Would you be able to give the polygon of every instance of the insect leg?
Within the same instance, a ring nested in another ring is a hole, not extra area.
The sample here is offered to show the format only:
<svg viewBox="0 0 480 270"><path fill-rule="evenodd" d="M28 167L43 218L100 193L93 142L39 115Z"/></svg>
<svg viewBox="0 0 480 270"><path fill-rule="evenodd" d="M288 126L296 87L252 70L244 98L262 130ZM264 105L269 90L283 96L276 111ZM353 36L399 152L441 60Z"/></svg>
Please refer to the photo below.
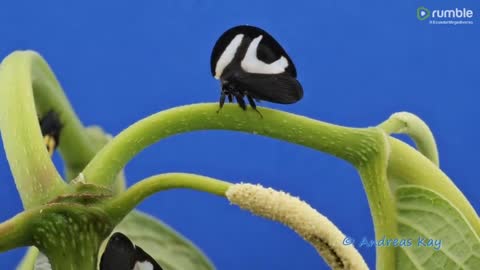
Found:
<svg viewBox="0 0 480 270"><path fill-rule="evenodd" d="M240 94L235 94L235 97L240 107L244 110L246 110L246 104L244 100L242 95Z"/></svg>
<svg viewBox="0 0 480 270"><path fill-rule="evenodd" d="M222 108L224 104L226 96L226 95L223 89L222 89L220 98L219 103L219 110L218 108L217 113L219 113L219 112Z"/></svg>
<svg viewBox="0 0 480 270"><path fill-rule="evenodd" d="M263 115L257 110L255 102L253 98L249 95L247 95L247 98L251 107L263 118Z"/></svg>

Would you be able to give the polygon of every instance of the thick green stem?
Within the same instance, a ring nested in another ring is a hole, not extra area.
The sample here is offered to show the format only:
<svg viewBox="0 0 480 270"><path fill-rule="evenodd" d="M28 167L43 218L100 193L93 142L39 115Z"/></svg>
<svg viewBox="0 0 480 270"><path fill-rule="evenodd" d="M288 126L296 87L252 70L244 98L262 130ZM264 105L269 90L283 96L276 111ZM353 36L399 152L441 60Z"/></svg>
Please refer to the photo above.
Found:
<svg viewBox="0 0 480 270"><path fill-rule="evenodd" d="M40 214L38 218L29 221L32 225L33 235L33 243L41 252L47 256L51 265L53 270L77 269L88 270L95 270L97 265L98 251L102 242L110 233L113 229L114 225L110 220L107 214L100 208L92 205L86 206L76 203L57 203L46 206Z"/></svg>
<svg viewBox="0 0 480 270"><path fill-rule="evenodd" d="M396 210L395 201L392 194L387 177L388 158L392 154L388 142L386 134L381 130L377 128L377 140L376 145L378 150L374 156L367 162L358 167L370 208L375 230L375 238L380 240L383 236L392 239L397 238L397 233ZM394 269L395 261L395 247L376 247L377 255L376 269Z"/></svg>
<svg viewBox="0 0 480 270"><path fill-rule="evenodd" d="M112 139L111 135L104 132L100 127L96 126L85 127L87 128L85 130L88 135L95 150L97 152L102 148ZM116 194L123 192L126 188L126 184L125 175L122 169L119 175L118 173L114 182L115 184L110 189ZM77 168L67 167L66 173L68 178L71 179L76 178L83 168Z"/></svg>
<svg viewBox="0 0 480 270"><path fill-rule="evenodd" d="M416 146L420 152L433 162L434 164L439 165L439 159L438 152L435 140L433 135L430 129L426 123L417 116L411 113L405 112L400 112L391 115L386 121L379 125L379 127L385 130L389 134L396 133L407 134L414 141Z"/></svg>
<svg viewBox="0 0 480 270"><path fill-rule="evenodd" d="M0 224L0 252L7 251L16 248L33 244L33 237L32 228L29 222L34 216L34 212L28 211L27 212L23 212L8 220Z"/></svg>
<svg viewBox="0 0 480 270"><path fill-rule="evenodd" d="M157 192L164 190L180 188L186 188L205 192L220 196L225 196L225 192L231 185L230 183L208 177L193 174L181 173L170 173L168 174L162 174L153 176L140 181L128 189L128 190L109 201L105 205L105 211L112 219L114 223L118 222L142 201L149 196Z"/></svg>
<svg viewBox="0 0 480 270"><path fill-rule="evenodd" d="M0 225L0 252L24 246L35 246L43 253L47 255L53 270L75 269L90 270L96 269L97 255L100 245L113 229L114 225L106 213L101 208L94 205L87 206L76 203L53 203L27 210L5 222Z"/></svg>
<svg viewBox="0 0 480 270"><path fill-rule="evenodd" d="M63 126L60 139L59 149L66 166L76 168L82 168L92 159L97 150L92 146L90 139L86 133L82 124L71 106L60 85L56 79L50 68L40 55L32 52L25 52L21 57L30 58L32 62L32 68L34 73L33 90L37 112L42 115L52 109L59 114Z"/></svg>
<svg viewBox="0 0 480 270"><path fill-rule="evenodd" d="M65 252L58 252L57 256L50 256L49 260L52 270L79 269L86 270L97 270L97 252L90 252L94 250L98 250L99 246L85 245L81 248L88 252L85 256L81 256L67 249ZM60 251L64 249L59 249Z"/></svg>
<svg viewBox="0 0 480 270"><path fill-rule="evenodd" d="M48 89L57 85L47 78L52 75L45 63L37 54L30 52L18 52L10 55L2 62L0 70L0 126L2 133L2 138L8 161L25 209L46 202L67 188L52 162L47 151L42 137L35 105L33 92Z"/></svg>
<svg viewBox="0 0 480 270"><path fill-rule="evenodd" d="M21 262L17 267L16 270L30 270L34 269L35 263L40 253L39 252L38 248L37 248L33 246L29 248L27 252L24 256Z"/></svg>
<svg viewBox="0 0 480 270"><path fill-rule="evenodd" d="M25 208L40 204L48 201L67 187L62 180L49 157L42 139L38 122L38 117L43 115L52 109L59 114L63 127L60 137L59 149L67 167L80 172L96 153L89 139L60 86L50 68L40 55L31 51L17 51L6 57L2 63L0 73L0 126L7 157Z"/></svg>
<svg viewBox="0 0 480 270"><path fill-rule="evenodd" d="M356 164L362 163L367 160L371 146L375 141L374 137L376 132L370 129L359 129L343 127L272 109L259 108L264 118L261 118L255 110L244 112L234 105L228 105L217 115L218 104L196 104L174 108L160 112L139 121L123 131L105 146L87 166L83 172L87 182L110 186L118 172L137 154L145 148L163 138L182 133L201 130L230 130L239 131L262 135L287 141L327 152ZM358 149L363 149L361 153Z"/></svg>
<svg viewBox="0 0 480 270"><path fill-rule="evenodd" d="M259 108L264 117L262 118L254 111L244 112L234 105L227 106L217 115L217 104L196 104L166 110L143 119L124 130L104 147L83 171L86 181L102 185L111 185L115 176L126 164L133 157L146 147L166 137L181 133L202 130L232 130L252 133L282 140L319 150L347 160L359 169L366 168L369 163L388 158L388 173L392 173L397 179L406 178L412 183L427 184L431 188L448 198L452 198L452 202L466 215L470 223L480 232L480 226L477 214L466 198L457 188L448 189L444 187L454 187L453 183L430 161L410 147L396 139L389 137L387 141L384 132L377 128L367 128L361 129L338 126L272 109ZM374 196L369 196L369 203L374 207L382 202L370 200ZM380 219L389 219L387 215ZM425 175L429 178L418 178ZM385 211L392 210L392 206ZM379 219L378 223L383 224Z"/></svg>

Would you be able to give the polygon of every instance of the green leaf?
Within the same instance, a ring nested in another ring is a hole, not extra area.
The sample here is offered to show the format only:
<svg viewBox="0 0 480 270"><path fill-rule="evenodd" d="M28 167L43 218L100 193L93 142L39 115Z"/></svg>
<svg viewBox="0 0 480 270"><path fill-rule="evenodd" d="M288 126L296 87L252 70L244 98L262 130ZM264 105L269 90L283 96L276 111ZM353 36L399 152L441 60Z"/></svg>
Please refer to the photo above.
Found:
<svg viewBox="0 0 480 270"><path fill-rule="evenodd" d="M406 185L398 188L395 193L398 212L398 227L399 239L411 239L411 246L402 247L397 249L397 269L401 270L412 269L456 269L475 270L480 268L480 239L463 215L444 197L438 193L423 187L411 185Z"/></svg>
<svg viewBox="0 0 480 270"><path fill-rule="evenodd" d="M132 211L115 229L115 231L120 231L129 237L132 242L139 246L155 259L165 270L210 270L215 268L204 254L192 243L183 237L177 232L164 223L152 217L137 211Z"/></svg>
<svg viewBox="0 0 480 270"><path fill-rule="evenodd" d="M396 139L388 137L383 141L378 137L376 142L377 154L369 157L368 162L357 166L362 179L369 203L375 228L375 233L377 244L377 269L423 269L427 270L438 269L477 269L480 263L478 254L467 258L453 259L458 265L449 265L447 259L451 259L450 248L469 251L480 250L478 237L479 219L474 209L450 179L433 163L411 147ZM417 209L428 206L431 211L442 214L443 219L434 221L435 225L442 226L441 228L431 226L424 219L429 213L420 213L413 217L406 218L401 210L405 203L402 191L407 189L412 192L412 187L425 193L427 191L426 199L412 199L409 203L412 208ZM445 240L442 245L446 248L442 251L433 252L424 247L418 249L418 237L422 237ZM412 246L403 248L393 245L386 245L381 243L382 239L394 241L395 240L412 239ZM411 221L415 221L424 225L421 231L414 231L405 224L412 225ZM468 238L462 242L449 243L444 242L452 238L457 239ZM455 227L451 230L446 229L454 221ZM462 255L468 256L468 252L461 252ZM416 254L411 259L410 253ZM424 261L431 257L430 262ZM442 229L447 231L436 231ZM441 255L445 253L449 256Z"/></svg>

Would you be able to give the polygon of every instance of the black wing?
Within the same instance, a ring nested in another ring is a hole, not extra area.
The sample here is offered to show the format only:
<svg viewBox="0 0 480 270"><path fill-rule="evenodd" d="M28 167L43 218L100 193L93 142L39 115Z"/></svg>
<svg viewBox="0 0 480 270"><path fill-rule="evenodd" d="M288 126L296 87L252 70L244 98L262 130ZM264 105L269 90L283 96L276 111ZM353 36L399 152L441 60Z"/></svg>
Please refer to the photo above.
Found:
<svg viewBox="0 0 480 270"><path fill-rule="evenodd" d="M138 246L136 246L136 263L149 263L153 266L153 270L163 270L157 262L148 254L142 249ZM139 270L143 270L140 266L139 269Z"/></svg>
<svg viewBox="0 0 480 270"><path fill-rule="evenodd" d="M134 245L126 236L119 232L115 232L111 237L103 254L102 255L100 263L100 270L130 270L137 269L141 270L146 269L151 269L150 265L153 266L153 270L162 270L162 269L155 260L142 249L139 247Z"/></svg>
<svg viewBox="0 0 480 270"><path fill-rule="evenodd" d="M294 78L286 74L265 74L243 73L236 83L241 91L254 98L280 104L290 104L299 101L303 96L303 89L300 83Z"/></svg>
<svg viewBox="0 0 480 270"><path fill-rule="evenodd" d="M248 43L262 34L263 37L257 50L257 58L268 64L278 60L282 55L288 60L288 66L284 72L295 78L297 75L295 67L289 56L279 43L269 34L265 31L257 27L245 25L241 25L232 28L223 33L214 46L211 57L211 70L212 76L215 76L215 67L218 60L228 45L237 34L244 34L247 38Z"/></svg>
<svg viewBox="0 0 480 270"><path fill-rule="evenodd" d="M134 266L135 262L135 247L131 241L124 235L122 233L116 232L111 237L101 258L100 265L100 270L132 270Z"/></svg>

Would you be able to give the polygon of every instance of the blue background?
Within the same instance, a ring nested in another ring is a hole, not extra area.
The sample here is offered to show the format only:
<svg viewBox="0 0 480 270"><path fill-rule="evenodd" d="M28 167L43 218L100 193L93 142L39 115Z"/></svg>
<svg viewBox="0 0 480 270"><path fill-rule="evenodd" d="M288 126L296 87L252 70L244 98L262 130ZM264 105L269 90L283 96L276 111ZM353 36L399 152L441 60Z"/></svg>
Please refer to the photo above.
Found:
<svg viewBox="0 0 480 270"><path fill-rule="evenodd" d="M32 49L41 53L51 65L82 121L87 125L99 124L113 135L147 115L176 106L200 102L217 102L219 95L219 83L211 77L209 63L211 50L216 40L226 29L239 24L250 24L264 28L278 40L292 57L305 91L305 97L297 104L286 106L267 103L263 105L342 125L362 127L376 125L396 111L410 111L422 117L430 126L437 138L442 168L455 182L478 211L480 207L478 168L480 147L478 117L480 22L476 13L475 25L452 26L432 25L416 20L416 8L423 5L431 9L464 7L479 11L479 1L453 1L438 3L434 1L400 1L396 3L355 1L222 1L179 0L173 1L83 1L68 4L61 1L3 1L0 7L0 58L17 49ZM126 168L129 185L149 175L165 172L191 172L236 182L245 181L264 184L300 196L332 220L345 233L357 239L373 237L373 227L366 198L359 177L352 166L328 155L295 145L262 137L230 132L211 131L186 134L166 139L142 152ZM155 195L141 204L139 208L162 219L199 245L220 269L328 269L315 250L291 231L278 224L261 219L230 205L223 199L194 191L176 190ZM1 203L0 220L6 220L21 211L21 205L3 151L0 155ZM0 269L13 269L23 254L21 249L0 254ZM373 248L360 248L362 254L373 269L375 257Z"/></svg>

